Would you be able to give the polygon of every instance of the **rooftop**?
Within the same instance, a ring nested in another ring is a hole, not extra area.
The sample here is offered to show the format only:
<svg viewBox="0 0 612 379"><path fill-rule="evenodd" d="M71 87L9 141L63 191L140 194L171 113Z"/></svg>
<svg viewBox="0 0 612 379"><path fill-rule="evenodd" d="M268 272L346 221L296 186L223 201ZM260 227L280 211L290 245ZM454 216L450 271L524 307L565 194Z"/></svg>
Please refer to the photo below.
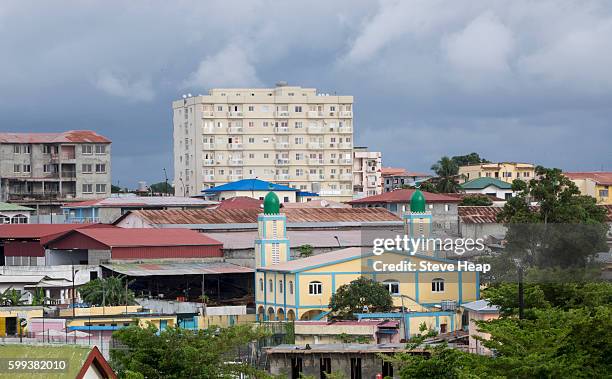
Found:
<svg viewBox="0 0 612 379"><path fill-rule="evenodd" d="M330 200L322 199L311 200L311 201L295 203L286 203L282 204L282 208L286 209L289 208L350 208L350 205L343 203Z"/></svg>
<svg viewBox="0 0 612 379"><path fill-rule="evenodd" d="M239 196L228 199L224 200L223 199L215 209L219 210L232 209L256 209L260 211L263 209L263 201L261 200L245 196Z"/></svg>
<svg viewBox="0 0 612 379"><path fill-rule="evenodd" d="M386 167L382 167L381 172L382 176L398 176L421 177L431 177L432 175L427 173L419 172L415 172L409 171L403 168Z"/></svg>
<svg viewBox="0 0 612 379"><path fill-rule="evenodd" d="M0 239L39 239L42 237L65 232L76 229L96 227L96 228L103 227L111 227L100 224L82 223L80 224L8 224L0 225Z"/></svg>
<svg viewBox="0 0 612 379"><path fill-rule="evenodd" d="M85 130L73 130L59 133L0 133L0 143L32 144L33 143L111 143L111 141L105 137L100 135L93 131Z"/></svg>
<svg viewBox="0 0 612 379"><path fill-rule="evenodd" d="M10 203L0 202L0 212L4 211L5 212L17 212L21 211L26 212L34 211L34 209Z"/></svg>
<svg viewBox="0 0 612 379"><path fill-rule="evenodd" d="M288 191L297 192L298 190L294 188L265 181L258 179L244 179L241 180L225 184L215 187L203 190L202 193L216 193L226 191Z"/></svg>
<svg viewBox="0 0 612 379"><path fill-rule="evenodd" d="M246 273L253 273L253 269L224 262L196 262L192 263L170 262L158 263L123 263L103 264L102 266L114 272L133 277L138 276L160 276L183 275L229 274Z"/></svg>
<svg viewBox="0 0 612 379"><path fill-rule="evenodd" d="M150 228L88 228L84 229L77 229L60 235L51 240L45 242L46 246L69 235L67 234L77 233L88 237L101 243L109 247L137 247L180 246L223 245L222 243L203 234L189 229L167 229L161 230Z"/></svg>
<svg viewBox="0 0 612 379"><path fill-rule="evenodd" d="M350 248L346 248L316 255L305 258L295 259L271 266L263 267L260 269L265 271L268 270L286 272L297 272L316 267L353 259L358 258L367 250L357 247L352 247Z"/></svg>
<svg viewBox="0 0 612 379"><path fill-rule="evenodd" d="M499 306L495 305L489 305L489 304L488 300L484 299L480 300L479 300L468 303L463 304L462 306L466 309L477 312L488 313L495 313L499 312Z"/></svg>
<svg viewBox="0 0 612 379"><path fill-rule="evenodd" d="M461 187L464 189L483 189L490 186L494 186L500 189L511 189L512 185L501 180L495 178L487 177L482 177L474 179L462 184Z"/></svg>
<svg viewBox="0 0 612 379"><path fill-rule="evenodd" d="M405 343L391 344L356 344L311 344L307 350L305 346L295 345L283 344L267 349L267 354L285 354L289 353L298 354L327 353L335 353L339 354L346 353L356 354L363 353L389 353L405 351L407 350ZM412 352L425 352L426 350L418 348L410 351Z"/></svg>
<svg viewBox="0 0 612 379"><path fill-rule="evenodd" d="M129 212L154 225L167 225L178 224L185 225L228 224L256 224L258 215L262 213L262 209L195 209L191 210L142 210ZM282 212L287 216L288 223L322 223L347 222L358 223L362 222L401 221L399 217L385 209L375 208L283 208ZM120 222L124 216L114 223Z"/></svg>
<svg viewBox="0 0 612 379"><path fill-rule="evenodd" d="M612 172L565 172L564 175L570 179L575 180L586 179L590 179L601 185L612 185Z"/></svg>
<svg viewBox="0 0 612 379"><path fill-rule="evenodd" d="M185 207L194 207L198 206L203 207L218 204L218 202L205 200L200 198L183 197L173 196L153 196L149 197L145 196L121 196L117 197L111 197L103 199L91 200L81 202L71 203L62 208L87 208L91 207L102 208L125 207L164 207L168 206Z"/></svg>
<svg viewBox="0 0 612 379"><path fill-rule="evenodd" d="M382 203L409 203L412 196L416 189L399 189L390 192L354 200L347 203L352 204ZM444 194L439 194L421 191L423 194L427 203L459 203L461 200L455 197Z"/></svg>
<svg viewBox="0 0 612 379"><path fill-rule="evenodd" d="M458 213L461 223L474 224L497 223L497 214L501 212L503 208L494 206L458 206ZM607 222L612 222L612 205L598 205L605 208L607 212L606 219Z"/></svg>

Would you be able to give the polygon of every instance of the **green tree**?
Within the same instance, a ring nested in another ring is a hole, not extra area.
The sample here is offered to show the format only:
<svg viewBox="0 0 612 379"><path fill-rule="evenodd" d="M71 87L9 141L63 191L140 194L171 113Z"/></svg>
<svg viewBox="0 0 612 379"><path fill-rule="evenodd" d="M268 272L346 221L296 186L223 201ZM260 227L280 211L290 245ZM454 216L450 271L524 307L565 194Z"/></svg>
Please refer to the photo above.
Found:
<svg viewBox="0 0 612 379"><path fill-rule="evenodd" d="M459 166L451 158L444 156L436 163L430 168L435 172L438 177L436 180L436 188L438 192L445 193L455 193L460 191L460 187L457 181Z"/></svg>
<svg viewBox="0 0 612 379"><path fill-rule="evenodd" d="M48 299L45 295L44 289L39 287L36 287L32 293L32 300L31 304L34 306L40 306L45 304L46 300L48 300Z"/></svg>
<svg viewBox="0 0 612 379"><path fill-rule="evenodd" d="M387 312L391 310L393 306L393 300L387 288L380 283L368 278L360 277L347 284L340 286L335 293L331 297L329 306L334 317L342 319L354 319L354 313L361 313L366 306L370 312Z"/></svg>
<svg viewBox="0 0 612 379"><path fill-rule="evenodd" d="M438 191L435 184L434 184L428 180L427 181L421 182L415 186L416 185L402 185L401 188L404 189L413 189L418 187L421 191L433 193L438 193Z"/></svg>
<svg viewBox="0 0 612 379"><path fill-rule="evenodd" d="M592 197L582 195L573 182L563 175L560 169L548 169L538 165L536 169L536 177L528 183L515 179L512 186L517 195L507 201L502 210L498 215L498 221L507 224L508 228L506 235L508 253L520 259L525 265L537 265L541 267L559 267L583 266L594 253L607 250L606 239L607 225L605 224L606 210L596 205L596 200ZM531 207L530 202L536 202L539 206Z"/></svg>
<svg viewBox="0 0 612 379"><path fill-rule="evenodd" d="M459 205L464 206L489 206L493 204L491 200L488 196L480 194L476 194L472 195L469 195L464 197Z"/></svg>
<svg viewBox="0 0 612 379"><path fill-rule="evenodd" d="M174 195L174 187L169 184L170 183L163 182L160 182L152 184L150 186L151 193L152 192L156 194L167 194Z"/></svg>
<svg viewBox="0 0 612 379"><path fill-rule="evenodd" d="M314 249L312 245L308 244L305 244L300 246L299 245L298 249L300 253L300 257L303 258L312 256L313 252Z"/></svg>
<svg viewBox="0 0 612 379"><path fill-rule="evenodd" d="M0 293L0 304L7 306L20 306L25 304L27 302L24 300L22 300L22 292L11 287L8 287L4 292Z"/></svg>
<svg viewBox="0 0 612 379"><path fill-rule="evenodd" d="M485 159L480 157L478 153L473 152L471 153L466 155L458 156L454 156L451 158L458 166L462 166L471 165L482 163L489 163L489 161Z"/></svg>
<svg viewBox="0 0 612 379"><path fill-rule="evenodd" d="M116 185L111 185L111 193L118 193L122 192L122 188Z"/></svg>
<svg viewBox="0 0 612 379"><path fill-rule="evenodd" d="M110 350L111 364L121 377L160 379L164 378L234 378L244 374L249 377L268 377L265 373L246 363L234 363L237 349L259 340L268 334L265 330L249 325L239 325L226 328L210 327L204 330L195 331L178 328L169 328L160 332L152 325L146 328L134 326L123 328L113 334L113 339L121 344L122 348Z"/></svg>
<svg viewBox="0 0 612 379"><path fill-rule="evenodd" d="M106 278L98 278L87 283L79 288L79 292L84 301L92 305L103 306L132 305L136 303L134 293L130 290L126 288L125 277L113 276Z"/></svg>

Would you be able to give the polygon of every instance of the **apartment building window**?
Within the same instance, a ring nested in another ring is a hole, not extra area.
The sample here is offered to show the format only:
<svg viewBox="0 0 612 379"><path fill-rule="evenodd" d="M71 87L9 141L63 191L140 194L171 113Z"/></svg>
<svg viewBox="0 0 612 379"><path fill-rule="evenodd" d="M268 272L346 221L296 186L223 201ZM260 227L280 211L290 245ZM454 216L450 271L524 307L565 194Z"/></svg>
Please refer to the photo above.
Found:
<svg viewBox="0 0 612 379"><path fill-rule="evenodd" d="M57 171L55 166L51 164L44 164L43 167L43 172L46 173L52 173Z"/></svg>
<svg viewBox="0 0 612 379"><path fill-rule="evenodd" d="M268 159L269 158L269 154L268 153L264 153L263 156L264 159Z"/></svg>
<svg viewBox="0 0 612 379"><path fill-rule="evenodd" d="M28 164L24 164L22 168L23 168L23 173L30 173L31 171L31 165Z"/></svg>
<svg viewBox="0 0 612 379"><path fill-rule="evenodd" d="M279 293L281 293L282 295L283 291L283 281L281 280L279 280Z"/></svg>
<svg viewBox="0 0 612 379"><path fill-rule="evenodd" d="M330 111L332 111L332 112L336 111L336 107L332 105L331 107L330 105Z"/></svg>
<svg viewBox="0 0 612 379"><path fill-rule="evenodd" d="M294 125L296 129L300 129L303 128L303 122L299 121L298 121L294 123Z"/></svg>
<svg viewBox="0 0 612 379"><path fill-rule="evenodd" d="M296 153L295 156L296 161L300 161L304 159L304 154L302 153Z"/></svg>
<svg viewBox="0 0 612 379"><path fill-rule="evenodd" d="M440 278L436 278L432 280L432 284L431 289L432 287L432 292L439 293L444 292L444 279Z"/></svg>
<svg viewBox="0 0 612 379"><path fill-rule="evenodd" d="M608 197L609 191L607 188L605 189L603 189L599 190L599 197Z"/></svg>
<svg viewBox="0 0 612 379"><path fill-rule="evenodd" d="M269 137L263 137L262 142L265 143L269 143Z"/></svg>
<svg viewBox="0 0 612 379"><path fill-rule="evenodd" d="M14 172L16 173L20 173L21 171L21 166L18 164L14 164Z"/></svg>
<svg viewBox="0 0 612 379"><path fill-rule="evenodd" d="M43 154L53 154L58 152L58 147L56 146L48 145L44 145L43 144L42 149Z"/></svg>
<svg viewBox="0 0 612 379"><path fill-rule="evenodd" d="M302 111L302 106L296 106L295 105L294 110L296 113L301 113Z"/></svg>
<svg viewBox="0 0 612 379"><path fill-rule="evenodd" d="M399 295L399 282L395 280L385 280L383 284L388 290L391 295Z"/></svg>
<svg viewBox="0 0 612 379"><path fill-rule="evenodd" d="M106 184L96 184L96 193L105 193L106 191Z"/></svg>
<svg viewBox="0 0 612 379"><path fill-rule="evenodd" d="M263 127L268 127L269 126L269 122L268 121L264 121L262 124Z"/></svg>
<svg viewBox="0 0 612 379"><path fill-rule="evenodd" d="M93 149L92 145L83 145L81 146L82 154L86 155L89 155L93 154Z"/></svg>
<svg viewBox="0 0 612 379"><path fill-rule="evenodd" d="M294 286L293 281L289 281L289 294L293 294L294 292Z"/></svg>
<svg viewBox="0 0 612 379"><path fill-rule="evenodd" d="M248 123L248 127L254 127L255 125L254 121L249 121Z"/></svg>
<svg viewBox="0 0 612 379"><path fill-rule="evenodd" d="M96 145L95 148L95 153L99 155L106 154L106 145Z"/></svg>
<svg viewBox="0 0 612 379"><path fill-rule="evenodd" d="M248 143L251 143L249 144L255 143L255 138L253 137L249 137L248 139Z"/></svg>
<svg viewBox="0 0 612 379"><path fill-rule="evenodd" d="M14 154L20 154L21 150L21 145L13 145Z"/></svg>
<svg viewBox="0 0 612 379"><path fill-rule="evenodd" d="M223 107L222 105L218 105L217 107L217 111L221 112L223 111Z"/></svg>
<svg viewBox="0 0 612 379"><path fill-rule="evenodd" d="M320 375L321 379L326 379L331 373L331 358L327 357L323 357L325 358L320 358Z"/></svg>
<svg viewBox="0 0 612 379"><path fill-rule="evenodd" d="M82 184L82 192L85 193L93 193L93 184Z"/></svg>
<svg viewBox="0 0 612 379"><path fill-rule="evenodd" d="M106 173L106 164L96 164L96 173Z"/></svg>
<svg viewBox="0 0 612 379"><path fill-rule="evenodd" d="M268 105L264 105L261 107L261 111L264 112L269 112L270 110L269 106Z"/></svg>
<svg viewBox="0 0 612 379"><path fill-rule="evenodd" d="M31 152L31 145L23 145L22 148L22 153L26 154L30 154Z"/></svg>
<svg viewBox="0 0 612 379"><path fill-rule="evenodd" d="M350 379L362 379L362 369L361 358L351 358L350 360L351 368L351 372Z"/></svg>
<svg viewBox="0 0 612 379"><path fill-rule="evenodd" d="M304 144L304 138L302 137L296 137L295 140L295 144L302 145L300 144Z"/></svg>
<svg viewBox="0 0 612 379"><path fill-rule="evenodd" d="M523 175L525 177L530 177L530 173L528 172L524 172Z"/></svg>
<svg viewBox="0 0 612 379"><path fill-rule="evenodd" d="M248 107L248 111L251 112L255 111L255 107L253 105L249 105Z"/></svg>
<svg viewBox="0 0 612 379"><path fill-rule="evenodd" d="M255 154L253 153L249 153L248 155L249 159L253 159L255 158Z"/></svg>
<svg viewBox="0 0 612 379"><path fill-rule="evenodd" d="M312 295L320 295L322 292L322 283L318 281L313 281L309 283L309 294Z"/></svg>

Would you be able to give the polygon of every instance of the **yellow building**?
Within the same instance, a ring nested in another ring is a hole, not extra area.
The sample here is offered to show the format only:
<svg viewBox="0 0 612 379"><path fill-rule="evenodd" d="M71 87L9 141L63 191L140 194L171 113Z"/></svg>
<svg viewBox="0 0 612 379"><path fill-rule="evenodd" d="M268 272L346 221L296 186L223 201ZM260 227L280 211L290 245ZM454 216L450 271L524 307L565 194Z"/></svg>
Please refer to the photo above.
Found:
<svg viewBox="0 0 612 379"><path fill-rule="evenodd" d="M514 180L517 179L528 181L535 177L535 166L530 163L506 162L502 162L498 163L484 163L459 167L459 175L462 175L461 182L465 182L482 177L486 177L495 178L510 183Z"/></svg>
<svg viewBox="0 0 612 379"><path fill-rule="evenodd" d="M574 182L582 194L594 197L597 200L598 204L607 205L612 205L612 196L610 192L612 188L612 172L567 172L563 174Z"/></svg>
<svg viewBox="0 0 612 379"><path fill-rule="evenodd" d="M349 248L300 259L290 259L285 225L287 217L279 212L278 199L273 193L269 193L264 202L264 214L259 216L259 237L256 241L256 259L255 294L258 320L319 320L329 312L328 305L331 297L339 287L363 276L371 278L384 284L393 296L395 306L404 309L404 313L357 315L361 318L405 318L407 335L418 331L418 326L423 323L442 332L457 330L460 326L460 314L444 306L451 304L457 305L479 299L479 272L441 269L443 270L394 272L378 270L376 260L381 258L368 249ZM415 191L411 204L411 212L405 216L407 236L421 238L429 236L431 213L425 211L425 200L420 191ZM446 265L457 262L435 257L433 251L423 250L413 254L402 251L384 252L384 263L394 265L411 263L416 267L438 264Z"/></svg>
<svg viewBox="0 0 612 379"><path fill-rule="evenodd" d="M25 335L27 331L27 324L31 318L42 317L43 311L42 306L18 306L12 307L0 307L0 337ZM22 321L25 321L26 326L22 326Z"/></svg>

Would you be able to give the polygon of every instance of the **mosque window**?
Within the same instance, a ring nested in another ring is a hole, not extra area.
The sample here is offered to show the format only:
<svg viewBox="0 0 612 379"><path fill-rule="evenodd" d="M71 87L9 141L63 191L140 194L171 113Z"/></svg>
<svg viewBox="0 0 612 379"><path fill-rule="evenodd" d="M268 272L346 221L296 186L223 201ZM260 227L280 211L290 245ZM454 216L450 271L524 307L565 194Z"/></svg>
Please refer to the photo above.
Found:
<svg viewBox="0 0 612 379"><path fill-rule="evenodd" d="M260 291L264 291L264 283L263 279L260 278L259 281Z"/></svg>
<svg viewBox="0 0 612 379"><path fill-rule="evenodd" d="M436 293L444 292L444 279L440 278L436 278L432 280L432 292L438 292Z"/></svg>
<svg viewBox="0 0 612 379"><path fill-rule="evenodd" d="M272 264L279 264L280 262L280 247L279 243L273 243L272 246Z"/></svg>
<svg viewBox="0 0 612 379"><path fill-rule="evenodd" d="M318 281L313 281L309 283L309 294L314 295L318 295L322 293L322 283Z"/></svg>
<svg viewBox="0 0 612 379"><path fill-rule="evenodd" d="M283 281L281 280L279 280L279 293L283 293Z"/></svg>
<svg viewBox="0 0 612 379"><path fill-rule="evenodd" d="M391 295L398 295L399 293L399 282L395 280L385 280L383 283L383 284L388 290Z"/></svg>
<svg viewBox="0 0 612 379"><path fill-rule="evenodd" d="M269 279L269 292L273 292L274 290L274 288L272 279Z"/></svg>

